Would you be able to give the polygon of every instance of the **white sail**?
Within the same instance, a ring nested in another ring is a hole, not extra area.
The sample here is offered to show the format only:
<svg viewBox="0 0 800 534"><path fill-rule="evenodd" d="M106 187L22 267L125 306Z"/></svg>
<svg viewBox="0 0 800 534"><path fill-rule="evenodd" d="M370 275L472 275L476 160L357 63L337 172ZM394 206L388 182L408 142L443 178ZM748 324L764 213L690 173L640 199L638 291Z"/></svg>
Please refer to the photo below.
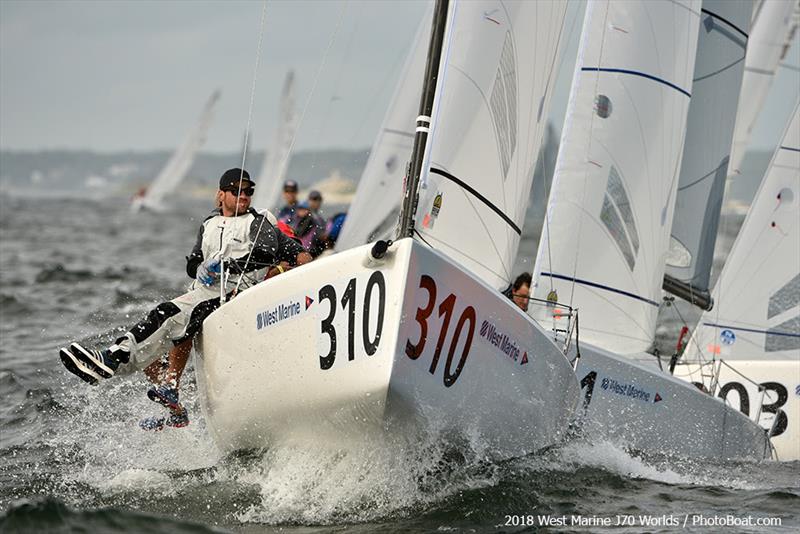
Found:
<svg viewBox="0 0 800 534"><path fill-rule="evenodd" d="M434 110L425 168L416 219L416 229L426 243L449 256L495 288L505 288L510 281L537 156L544 131L559 53L566 2L517 2L475 1L458 3L451 10L450 41L439 71L437 104Z"/></svg>
<svg viewBox="0 0 800 534"><path fill-rule="evenodd" d="M415 132L415 114L419 105L425 66L428 40L424 38L430 32L431 14L429 9L423 18L412 48L405 62L399 81L361 177L355 197L349 208L346 220L336 244L336 250L344 250L391 235L395 228L402 198L402 188L406 165L412 150Z"/></svg>
<svg viewBox="0 0 800 534"><path fill-rule="evenodd" d="M758 5L755 11L748 43L739 107L736 118L736 123L729 167L731 174L738 173L742 160L747 149L751 132L762 109L780 62L788 50L793 35L797 28L797 14L792 12L800 9L800 3L795 0L767 0Z"/></svg>
<svg viewBox="0 0 800 534"><path fill-rule="evenodd" d="M134 200L133 209L146 208L156 210L162 209L162 201L165 196L174 191L189 171L194 160L197 152L205 142L208 130L212 120L215 106L220 96L220 91L216 90L212 93L205 106L197 125L186 139L175 152L148 188L144 196Z"/></svg>
<svg viewBox="0 0 800 534"><path fill-rule="evenodd" d="M289 71L286 76L283 87L279 107L278 125L272 145L268 147L257 182L256 191L251 204L257 209L274 209L279 201L279 197L286 174L296 128L295 106L294 71Z"/></svg>
<svg viewBox="0 0 800 534"><path fill-rule="evenodd" d="M544 228L535 269L535 298L553 298L579 308L581 340L621 354L645 351L653 341L668 246L689 104L700 13L700 2L619 2L595 1L588 4L576 68Z"/></svg>
<svg viewBox="0 0 800 534"><path fill-rule="evenodd" d="M789 125L775 153L762 183L714 289L715 308L703 315L684 355L685 360L706 360L716 357L732 360L800 360L800 115L796 106Z"/></svg>
<svg viewBox="0 0 800 534"><path fill-rule="evenodd" d="M742 80L752 6L750 1L703 0L703 4L686 134L666 274L702 292L706 292L708 288L731 146L737 106Z"/></svg>

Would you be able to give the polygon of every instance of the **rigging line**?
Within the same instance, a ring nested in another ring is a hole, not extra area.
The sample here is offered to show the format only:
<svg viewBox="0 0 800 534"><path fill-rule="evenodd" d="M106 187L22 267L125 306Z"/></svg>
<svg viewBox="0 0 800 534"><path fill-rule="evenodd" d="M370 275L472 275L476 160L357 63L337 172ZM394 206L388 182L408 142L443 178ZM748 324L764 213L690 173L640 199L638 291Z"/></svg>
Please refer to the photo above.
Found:
<svg viewBox="0 0 800 534"><path fill-rule="evenodd" d="M704 8L701 8L701 13L707 14L713 18L718 19L726 24L742 35L746 39L748 39L748 34L741 29L730 21L716 13Z"/></svg>
<svg viewBox="0 0 800 534"><path fill-rule="evenodd" d="M238 197L241 193L248 143L254 104L254 100L260 63L265 21L267 9L267 0L263 0L259 29L259 33L256 56L253 74L247 122L246 126L241 166L241 170L238 187L237 196L237 201L234 216L238 216Z"/></svg>
<svg viewBox="0 0 800 534"><path fill-rule="evenodd" d="M317 71L311 90L305 102L302 112L294 130L291 142L281 161L281 167L286 164L292 151L300 128L311 100L318 84L321 73L326 63L328 55L334 43L342 22L347 1L342 6L337 23L331 35L329 42ZM267 218L263 215L258 228L250 246L251 254L249 254L244 266L243 270L245 270L249 262L252 252L253 247L257 241L263 227L263 223ZM238 291L241 278L235 289ZM240 181L240 189L241 187L241 179Z"/></svg>
<svg viewBox="0 0 800 534"><path fill-rule="evenodd" d="M580 215L578 223L578 228L573 265L573 280L570 293L569 305L573 306L574 295L575 291L578 261L581 241L581 232L583 224L583 214ZM606 2L600 42L600 47L598 59L598 65L602 65L606 32L608 24L608 17L610 9L610 2ZM593 137L593 130L595 113L592 113L589 126L587 147L584 156L587 161L590 156ZM585 206L588 177L589 172L588 165L584 165L584 175L583 194L581 202L581 206ZM589 44L588 37L586 43L581 43L582 47L577 60L579 66L583 61L586 48ZM600 75L598 71L595 77L595 81L593 94L597 96L598 92ZM594 9L593 5L588 7L584 21L591 21L589 8ZM576 70L573 80L573 86L580 75L576 68ZM562 146L560 150L566 148ZM585 23L584 26L589 25Z"/></svg>
<svg viewBox="0 0 800 534"><path fill-rule="evenodd" d="M503 278L504 283L506 280L510 285L512 276L504 261L503 255L498 249L496 244L492 238L492 235L488 228L484 219L480 216L473 201L464 189L462 189L462 193L467 201L470 205L477 216L477 218L484 230L489 237L489 241L497 257L500 261L500 264L505 273L505 278Z"/></svg>

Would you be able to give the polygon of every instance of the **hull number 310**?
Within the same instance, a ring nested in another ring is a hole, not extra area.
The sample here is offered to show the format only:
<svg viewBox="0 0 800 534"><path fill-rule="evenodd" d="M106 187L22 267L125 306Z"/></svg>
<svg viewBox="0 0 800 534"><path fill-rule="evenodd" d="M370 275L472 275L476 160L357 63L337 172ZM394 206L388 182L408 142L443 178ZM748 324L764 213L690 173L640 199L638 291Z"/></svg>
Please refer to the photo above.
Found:
<svg viewBox="0 0 800 534"><path fill-rule="evenodd" d="M466 306L462 312L456 324L454 333L450 343L443 374L443 383L445 387L450 387L457 381L467 361L473 340L476 323L476 312L472 306ZM427 292L428 296L426 305L417 309L415 319L419 326L420 330L419 338L413 342L410 338L406 342L405 354L412 360L417 360L423 353L426 346L429 325L428 321L436 305L437 289L435 280L427 275L421 275L419 287ZM452 292L438 305L438 314L441 319L441 325L436 345L429 368L430 374L435 374L449 329L457 298ZM465 328L467 333L463 348L457 362L454 367L455 354L461 335Z"/></svg>
<svg viewBox="0 0 800 534"><path fill-rule="evenodd" d="M322 287L319 291L319 303L328 300L330 304L329 314L321 322L321 333L329 335L329 353L319 356L320 369L325 370L330 369L334 364L337 354L337 337L334 320L339 304L347 313L347 345L348 361L355 360L356 330L356 278L350 278L340 302L338 302L335 287L329 284ZM367 282L362 309L361 339L364 353L368 356L372 356L377 351L383 328L386 297L385 279L381 271L374 271ZM373 292L378 294L378 306L377 319L374 334L371 334L372 328L370 321Z"/></svg>

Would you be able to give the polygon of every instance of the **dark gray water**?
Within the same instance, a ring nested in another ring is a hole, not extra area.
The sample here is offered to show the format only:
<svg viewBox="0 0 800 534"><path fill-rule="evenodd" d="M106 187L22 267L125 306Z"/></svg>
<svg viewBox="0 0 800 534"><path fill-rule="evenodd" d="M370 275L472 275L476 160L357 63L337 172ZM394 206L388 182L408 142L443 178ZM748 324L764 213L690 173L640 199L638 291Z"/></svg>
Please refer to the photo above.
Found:
<svg viewBox="0 0 800 534"><path fill-rule="evenodd" d="M552 530L588 532L604 529L570 526L571 515L612 520L605 532L676 531L682 527L641 525L646 518L673 517L691 527L694 513L710 520L770 518L782 521L782 527L734 527L736 532L793 531L800 525L800 463L683 462L633 455L612 445L572 443L545 453L500 464L488 463L477 448L454 455L433 445L397 452L365 447L332 455L312 447L224 455L213 444L199 410L191 368L183 388L193 419L189 427L148 434L138 429L137 420L157 411L144 395L145 381L141 374L122 377L92 389L62 370L56 350L69 340L108 340L145 313L153 303L174 296L185 285L184 260L207 206L189 205L160 216L132 216L123 199L64 199L0 196L0 493L0 531L7 532L344 532L518 532L538 529L541 516L567 516L567 526ZM613 526L618 516L633 517L633 526ZM688 531L717 532L725 528L695 526Z"/></svg>

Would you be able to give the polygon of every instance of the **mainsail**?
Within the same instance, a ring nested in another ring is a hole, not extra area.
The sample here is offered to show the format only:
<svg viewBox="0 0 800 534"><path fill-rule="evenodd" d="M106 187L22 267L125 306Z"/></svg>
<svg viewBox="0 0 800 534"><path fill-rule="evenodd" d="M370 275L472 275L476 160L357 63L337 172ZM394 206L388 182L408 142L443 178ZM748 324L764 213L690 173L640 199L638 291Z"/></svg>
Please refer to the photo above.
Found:
<svg viewBox="0 0 800 534"><path fill-rule="evenodd" d="M431 10L429 9L423 18L414 41L414 45L406 59L399 81L361 177L356 194L352 202L336 245L336 250L345 250L370 241L387 237L395 230L402 197L402 187L406 164L413 147L415 131L415 112L419 104L426 59L427 41L424 37L430 32Z"/></svg>
<svg viewBox="0 0 800 534"><path fill-rule="evenodd" d="M700 13L700 1L666 2L613 2L598 0L588 4L546 220L535 267L535 297L562 302L579 308L581 339L616 353L631 353L645 351L653 341L680 167L691 88ZM537 318L550 327L554 319L545 310Z"/></svg>
<svg viewBox="0 0 800 534"><path fill-rule="evenodd" d="M211 123L215 106L220 96L220 91L216 90L212 93L205 106L197 125L186 139L175 152L148 188L144 196L136 200L133 206L136 210L142 207L157 210L162 208L162 201L165 196L174 191L189 171L194 160L197 152L205 142L208 129Z"/></svg>
<svg viewBox="0 0 800 534"><path fill-rule="evenodd" d="M752 6L750 1L704 0L700 24L691 100L689 111L671 239L670 252L667 262L665 288L705 307L711 306L708 297L709 281L732 140L737 106L742 80Z"/></svg>
<svg viewBox="0 0 800 534"><path fill-rule="evenodd" d="M294 72L290 70L286 75L279 105L279 112L278 125L272 145L267 150L257 182L256 192L251 204L258 209L273 209L278 202L281 189L286 173L291 150L296 128L295 112L294 79Z"/></svg>
<svg viewBox="0 0 800 534"><path fill-rule="evenodd" d="M428 143L415 225L419 237L434 248L446 254L495 288L505 288L510 281L537 156L544 132L560 49L566 2L503 2L477 1L456 3L450 9L449 37L438 73L437 101L431 119L432 138Z"/></svg>
<svg viewBox="0 0 800 534"><path fill-rule="evenodd" d="M787 129L782 138L714 289L715 308L702 316L683 358L689 361L707 360L720 356L727 360L800 360L800 102L797 103Z"/></svg>
<svg viewBox="0 0 800 534"><path fill-rule="evenodd" d="M742 160L747 149L751 132L762 109L780 62L787 52L797 26L797 18L800 11L800 2L787 0L765 0L758 5L755 11L748 43L739 107L737 114L729 167L731 173L738 173Z"/></svg>

